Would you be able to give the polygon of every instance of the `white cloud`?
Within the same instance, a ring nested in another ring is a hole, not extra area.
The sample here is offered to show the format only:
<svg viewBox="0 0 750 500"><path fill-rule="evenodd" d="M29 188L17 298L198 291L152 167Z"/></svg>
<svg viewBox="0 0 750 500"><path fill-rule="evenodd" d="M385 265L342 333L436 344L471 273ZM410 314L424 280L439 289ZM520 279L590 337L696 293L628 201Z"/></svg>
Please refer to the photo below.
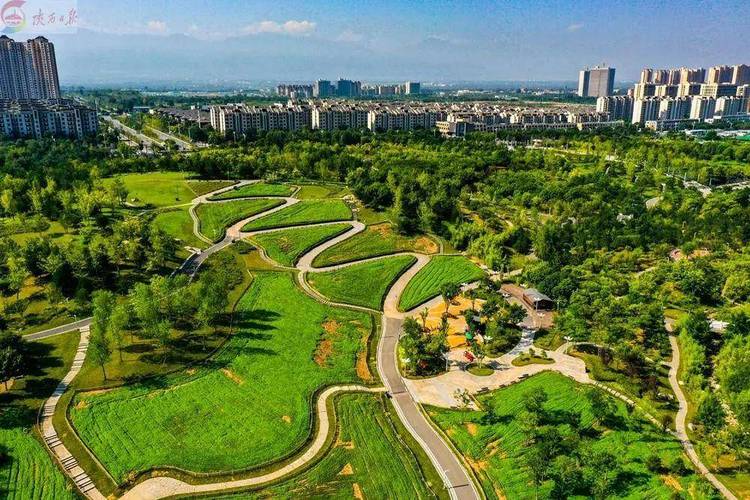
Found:
<svg viewBox="0 0 750 500"><path fill-rule="evenodd" d="M316 29L316 23L311 21L305 20L300 21L294 20L289 20L283 23L279 23L275 21L266 20L251 24L243 28L242 32L246 34L252 34L271 33L284 34L298 36L305 36L310 34Z"/></svg>
<svg viewBox="0 0 750 500"><path fill-rule="evenodd" d="M167 25L166 22L158 20L152 20L147 22L147 27L148 31L155 33L166 33L167 29Z"/></svg>
<svg viewBox="0 0 750 500"><path fill-rule="evenodd" d="M583 28L584 27L584 23L575 23L568 26L567 29L568 32L575 32Z"/></svg>
<svg viewBox="0 0 750 500"><path fill-rule="evenodd" d="M335 41L343 42L348 43L355 43L363 41L364 36L349 29L347 29L338 35L335 39Z"/></svg>

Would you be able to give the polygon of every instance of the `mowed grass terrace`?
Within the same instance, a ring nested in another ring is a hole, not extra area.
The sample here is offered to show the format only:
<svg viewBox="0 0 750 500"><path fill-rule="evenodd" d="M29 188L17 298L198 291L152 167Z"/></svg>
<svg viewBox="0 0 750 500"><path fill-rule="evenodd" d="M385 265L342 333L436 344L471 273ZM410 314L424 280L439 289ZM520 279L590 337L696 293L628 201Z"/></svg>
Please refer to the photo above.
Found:
<svg viewBox="0 0 750 500"><path fill-rule="evenodd" d="M410 267L417 261L413 255L402 255L400 256L388 257L366 262L353 264L342 268L324 272L308 273L307 280L316 290L326 297L336 302L356 305L378 310L382 308L385 295L395 281Z"/></svg>
<svg viewBox="0 0 750 500"><path fill-rule="evenodd" d="M345 223L327 225L296 228L273 231L254 235L252 239L255 243L264 248L269 257L280 264L286 266L293 266L300 257L312 249L329 240L351 229L351 225Z"/></svg>
<svg viewBox="0 0 750 500"><path fill-rule="evenodd" d="M285 203L280 199L259 198L257 199L252 199L222 202L202 204L197 207L195 211L200 223L200 232L212 241L216 242L221 240L224 236L227 228L233 224L238 222L245 218L253 216L276 207Z"/></svg>
<svg viewBox="0 0 750 500"><path fill-rule="evenodd" d="M591 405L584 392L587 388L556 372L544 372L509 387L478 396L483 411L453 410L430 407L426 410L433 420L447 435L465 457L479 479L487 498L535 498L535 488L526 458L531 448L525 443L523 395L533 389L544 389L549 397L543 408L553 417L560 419L560 423L551 423L563 436L570 433L569 424L563 422L563 415L571 413L580 415L580 427L583 434L581 447L588 451L608 451L618 456L624 479L615 483L616 490L610 493L610 498L631 498L672 499L683 491L692 491L691 498L708 498L695 489L701 482L700 489L705 491L706 486L690 468L682 475L667 471L662 475L650 471L645 464L646 458L655 453L666 464L683 455L682 446L676 439L644 420L628 420L624 402L606 395L616 406L618 423L602 429L594 429ZM538 498L550 498L551 481L545 479L539 487Z"/></svg>
<svg viewBox="0 0 750 500"><path fill-rule="evenodd" d="M210 498L331 498L335 499L368 498L374 499L381 498L424 499L433 498L448 498L439 476L426 456L417 455L412 449L419 450L419 445L404 431L401 436L392 419L398 419L396 415L389 415L388 404L383 395L352 393L338 396L335 402L335 410L337 422L337 437L332 447L320 461L308 470L282 483L256 491Z"/></svg>
<svg viewBox="0 0 750 500"><path fill-rule="evenodd" d="M52 500L77 498L67 481L33 431L38 409L51 394L70 367L78 345L79 336L77 332L73 332L30 343L33 366L28 367L29 375L13 383L9 391L0 389L0 445L8 455L8 459L0 464L0 498L12 500Z"/></svg>
<svg viewBox="0 0 750 500"><path fill-rule="evenodd" d="M292 454L304 444L312 430L311 404L318 389L328 385L360 382L356 369L358 357L366 356L363 339L370 335L373 325L371 315L323 305L302 293L289 272L260 272L238 305L237 331L218 354L205 364L178 374L101 393L79 393L69 408L71 420L81 438L116 479L121 482L136 473L161 466L173 466L196 472L218 472L260 467Z"/></svg>
<svg viewBox="0 0 750 500"><path fill-rule="evenodd" d="M220 193L209 198L210 201L232 199L248 197L265 196L290 196L296 189L292 186L284 184L276 184L260 182L245 185Z"/></svg>
<svg viewBox="0 0 750 500"><path fill-rule="evenodd" d="M243 227L241 231L251 231L328 222L348 220L352 219L352 213L349 207L341 199L326 199L324 200L303 200L293 205L250 222Z"/></svg>
<svg viewBox="0 0 750 500"><path fill-rule="evenodd" d="M122 180L128 192L127 201L131 204L138 207L156 208L190 203L196 197L233 184L233 181L201 181L190 179L190 174L179 172L152 172L148 173L140 173L126 174L102 180L105 185L113 182L118 178Z"/></svg>
<svg viewBox="0 0 750 500"><path fill-rule="evenodd" d="M439 247L437 243L427 236L408 237L397 234L390 222L368 226L365 230L342 242L326 250L316 257L312 264L316 267L323 267L358 260L365 258L386 255L401 252L414 252L428 254L433 254L439 252Z"/></svg>
<svg viewBox="0 0 750 500"><path fill-rule="evenodd" d="M408 311L439 295L441 286L446 283L460 284L475 281L481 278L485 274L477 265L465 257L449 255L439 255L433 257L428 264L417 273L406 286L400 298L399 305L400 310Z"/></svg>

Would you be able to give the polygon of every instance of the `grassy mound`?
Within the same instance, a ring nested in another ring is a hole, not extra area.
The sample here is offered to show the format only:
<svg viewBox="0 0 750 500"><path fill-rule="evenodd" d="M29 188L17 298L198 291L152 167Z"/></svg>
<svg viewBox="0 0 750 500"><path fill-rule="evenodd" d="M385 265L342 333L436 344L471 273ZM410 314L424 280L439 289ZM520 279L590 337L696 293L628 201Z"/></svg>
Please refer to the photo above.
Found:
<svg viewBox="0 0 750 500"><path fill-rule="evenodd" d="M287 266L293 266L299 257L320 244L345 232L352 227L348 224L343 223L330 225L288 229L255 235L252 239L260 246L264 248L269 256L278 263Z"/></svg>
<svg viewBox="0 0 750 500"><path fill-rule="evenodd" d="M358 382L355 363L363 338L370 333L372 326L370 315L324 306L302 292L288 273L260 272L238 306L238 330L218 355L196 369L103 393L79 393L70 408L71 419L81 437L119 482L132 473L163 465L203 472L235 470L267 464L293 452L302 446L312 431L311 406L314 392L324 385Z"/></svg>
<svg viewBox="0 0 750 500"><path fill-rule="evenodd" d="M249 231L293 226L335 221L350 220L352 216L351 210L342 200L334 199L332 200L304 200L284 209L251 222L243 227L242 231Z"/></svg>
<svg viewBox="0 0 750 500"><path fill-rule="evenodd" d="M408 311L430 299L440 294L440 287L445 283L453 283L458 284L475 281L481 278L484 273L478 266L468 259L462 256L446 256L440 255L432 258L429 263L416 274L406 287L400 298L399 309Z"/></svg>
<svg viewBox="0 0 750 500"><path fill-rule="evenodd" d="M180 240L181 245L186 245L198 248L206 248L206 243L195 235L193 231L193 222L191 217L187 208L176 208L161 212L154 217L152 224L158 227L174 238Z"/></svg>
<svg viewBox="0 0 750 500"><path fill-rule="evenodd" d="M374 309L380 309L386 294L393 282L415 262L416 258L409 255L379 259L374 261L351 265L337 270L319 273L308 273L307 281L323 295L333 301L367 307Z"/></svg>
<svg viewBox="0 0 750 500"><path fill-rule="evenodd" d="M282 184L258 183L246 185L229 190L209 198L209 200L223 200L247 197L260 196L288 196L294 191L294 187Z"/></svg>
<svg viewBox="0 0 750 500"><path fill-rule="evenodd" d="M323 267L358 260L365 258L386 255L401 252L417 252L429 254L436 253L439 249L437 244L431 239L425 236L413 237L407 237L397 234L390 223L385 223L366 227L364 231L328 249L317 256L312 265L318 267Z"/></svg>
<svg viewBox="0 0 750 500"><path fill-rule="evenodd" d="M195 209L200 222L200 229L201 233L213 241L220 241L224 236L227 227L247 217L255 215L283 204L283 200L269 199L251 199L219 203L201 204Z"/></svg>

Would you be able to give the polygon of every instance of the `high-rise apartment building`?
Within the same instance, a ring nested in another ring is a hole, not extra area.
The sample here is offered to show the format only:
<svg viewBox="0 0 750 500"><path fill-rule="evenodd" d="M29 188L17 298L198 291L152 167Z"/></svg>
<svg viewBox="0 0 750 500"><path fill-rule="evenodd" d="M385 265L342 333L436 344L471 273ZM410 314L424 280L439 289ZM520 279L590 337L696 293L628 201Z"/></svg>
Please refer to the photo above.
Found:
<svg viewBox="0 0 750 500"><path fill-rule="evenodd" d="M326 80L317 80L313 85L313 96L317 98L324 98L329 97L333 95L333 88L330 81Z"/></svg>
<svg viewBox="0 0 750 500"><path fill-rule="evenodd" d="M415 82L407 81L405 84L405 94L420 94L421 92L421 87L420 82Z"/></svg>
<svg viewBox="0 0 750 500"><path fill-rule="evenodd" d="M734 66L733 67L731 84L735 85L742 86L740 85L750 84L750 66L743 64L739 64Z"/></svg>
<svg viewBox="0 0 750 500"><path fill-rule="evenodd" d="M339 97L353 97L361 95L361 82L357 81L353 81L344 79L339 79L336 86L336 95Z"/></svg>
<svg viewBox="0 0 750 500"><path fill-rule="evenodd" d="M39 99L60 99L60 94L59 82L54 45L42 36L23 42L17 42L4 35L0 39L0 98L16 100Z"/></svg>
<svg viewBox="0 0 750 500"><path fill-rule="evenodd" d="M633 107L632 124L643 124L648 121L658 120L661 99L653 97L647 97L643 99L636 99L634 102Z"/></svg>
<svg viewBox="0 0 750 500"><path fill-rule="evenodd" d="M612 95L614 87L615 68L603 67L598 67L582 69L579 74L578 95L582 97L598 97Z"/></svg>
<svg viewBox="0 0 750 500"><path fill-rule="evenodd" d="M634 98L631 96L605 96L597 98L596 112L607 114L607 121L612 121L623 120L627 122L631 121L633 113L633 108Z"/></svg>
<svg viewBox="0 0 750 500"><path fill-rule="evenodd" d="M698 96L693 96L691 104L690 119L702 121L713 117L716 105L716 99L712 97Z"/></svg>
<svg viewBox="0 0 750 500"><path fill-rule="evenodd" d="M700 94L702 96L715 98L729 96L736 96L738 87L737 85L729 84L722 84L709 83L701 85Z"/></svg>
<svg viewBox="0 0 750 500"><path fill-rule="evenodd" d="M732 83L733 72L733 68L726 65L716 66L709 68L706 83L713 84L719 84Z"/></svg>

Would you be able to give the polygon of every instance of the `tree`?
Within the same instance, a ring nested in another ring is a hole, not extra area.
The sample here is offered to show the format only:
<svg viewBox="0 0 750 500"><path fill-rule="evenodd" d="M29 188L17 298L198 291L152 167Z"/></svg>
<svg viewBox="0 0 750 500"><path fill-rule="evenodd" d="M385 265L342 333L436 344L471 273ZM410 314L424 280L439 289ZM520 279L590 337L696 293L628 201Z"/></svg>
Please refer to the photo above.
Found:
<svg viewBox="0 0 750 500"><path fill-rule="evenodd" d="M543 405L547 402L548 398L546 391L542 388L538 388L525 392L522 396L522 405L525 411L531 414L536 415L542 418L545 416L545 410Z"/></svg>
<svg viewBox="0 0 750 500"><path fill-rule="evenodd" d="M709 347L711 342L711 337L710 322L708 317L704 311L697 311L689 314L684 323L684 327L689 335L701 345L705 347Z"/></svg>
<svg viewBox="0 0 750 500"><path fill-rule="evenodd" d="M696 422L703 426L705 434L711 434L717 432L725 427L726 423L726 413L718 396L712 392L708 392L699 405L695 418Z"/></svg>
<svg viewBox="0 0 750 500"><path fill-rule="evenodd" d="M447 314L450 305L453 299L457 297L460 292L460 288L456 283L447 283L440 285L440 292L445 304L445 313Z"/></svg>
<svg viewBox="0 0 750 500"><path fill-rule="evenodd" d="M595 388L594 388L589 388L585 394L590 406L594 422L601 425L609 421L616 412L616 408L612 401L600 390Z"/></svg>
<svg viewBox="0 0 750 500"><path fill-rule="evenodd" d="M124 341L125 330L129 322L130 314L131 314L127 304L118 304L113 310L109 319L108 331L110 337L115 345L117 346L120 362L122 362L122 349Z"/></svg>
<svg viewBox="0 0 750 500"><path fill-rule="evenodd" d="M725 333L728 338L736 336L750 336L750 315L749 315L743 311L739 311L732 315L726 329Z"/></svg>
<svg viewBox="0 0 750 500"><path fill-rule="evenodd" d="M546 477L549 463L543 452L541 450L538 444L528 449L524 456L524 460L531 473L533 482L535 487L535 498L538 498L538 488L544 481Z"/></svg>
<svg viewBox="0 0 750 500"><path fill-rule="evenodd" d="M483 366L484 359L486 358L486 350L484 345L475 340L470 343L471 352L477 360L479 368Z"/></svg>
<svg viewBox="0 0 750 500"><path fill-rule="evenodd" d="M104 381L107 381L107 374L105 369L105 365L111 357L112 351L108 340L106 336L103 332L98 332L92 331L90 335L88 351L93 362L101 367Z"/></svg>
<svg viewBox="0 0 750 500"><path fill-rule="evenodd" d="M426 320L429 315L429 309L426 307L420 311L419 315L422 320L422 323L423 329L427 330L426 329Z"/></svg>
<svg viewBox="0 0 750 500"><path fill-rule="evenodd" d="M6 391L8 390L8 382L9 380L22 374L25 364L24 360L25 356L24 341L18 334L6 333L0 337L0 378L4 383Z"/></svg>

